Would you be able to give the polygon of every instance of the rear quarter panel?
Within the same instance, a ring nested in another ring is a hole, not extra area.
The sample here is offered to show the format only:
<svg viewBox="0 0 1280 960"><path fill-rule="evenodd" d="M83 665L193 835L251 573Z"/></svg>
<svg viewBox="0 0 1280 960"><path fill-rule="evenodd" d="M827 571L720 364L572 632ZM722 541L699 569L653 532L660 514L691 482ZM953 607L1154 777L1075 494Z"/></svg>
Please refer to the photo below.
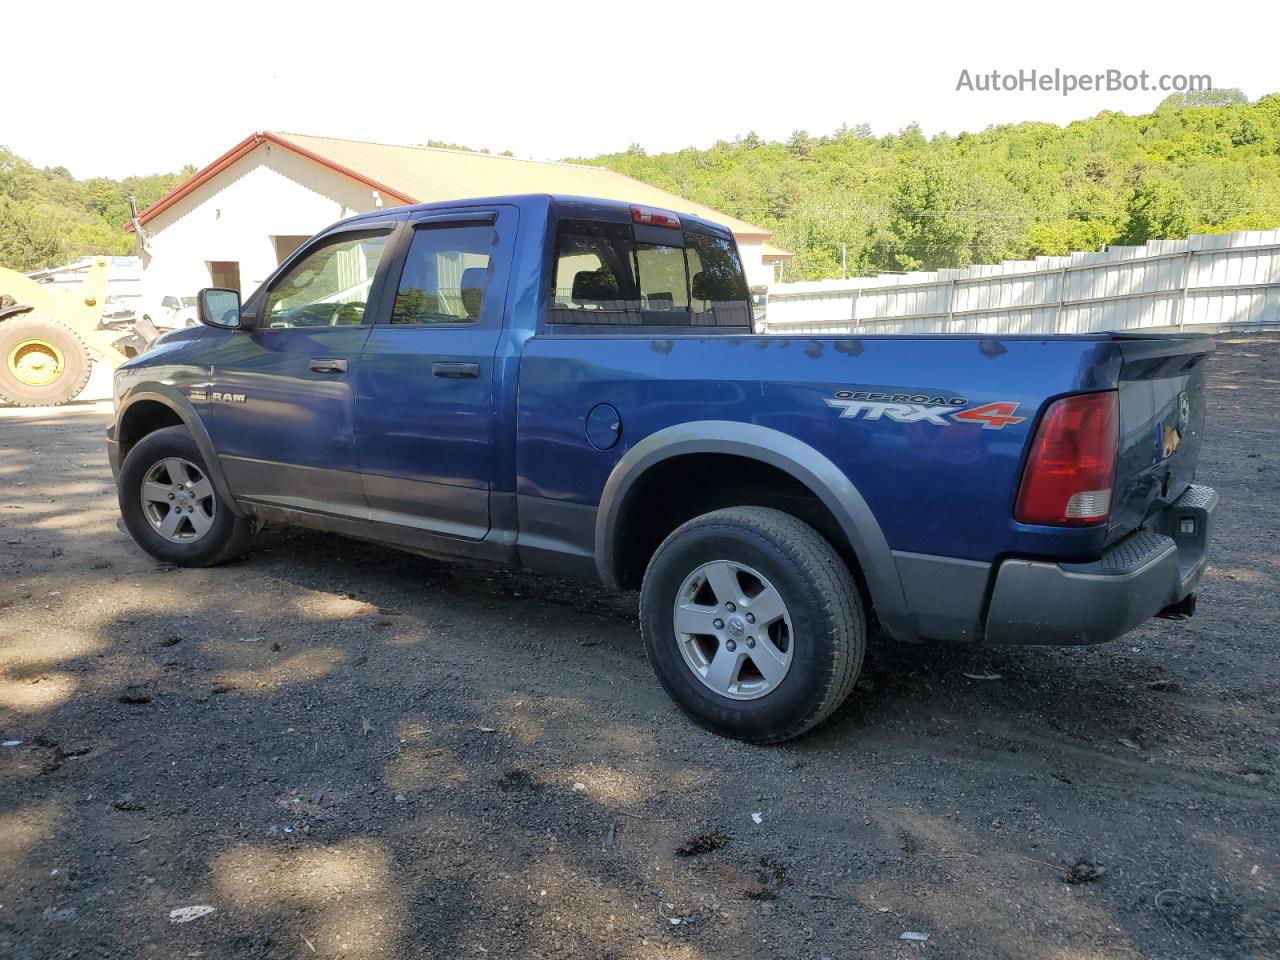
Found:
<svg viewBox="0 0 1280 960"><path fill-rule="evenodd" d="M516 485L519 495L595 506L612 469L632 446L663 428L699 420L739 421L771 428L801 439L843 469L867 502L893 550L985 561L1016 554L1071 559L1097 555L1103 547L1105 529L1067 530L1024 526L1013 521L1012 510L1026 445L1045 401L1060 394L1115 387L1121 366L1118 352L1105 339L936 337L916 338L805 339L748 335L615 336L547 334L531 338L525 344L519 375ZM953 421L945 425L840 417L841 410L826 403L840 391L907 393L968 400L968 408L995 401L1015 401L1020 422L997 429ZM610 450L597 450L587 439L587 413L598 403L611 403L622 415L621 441Z"/></svg>

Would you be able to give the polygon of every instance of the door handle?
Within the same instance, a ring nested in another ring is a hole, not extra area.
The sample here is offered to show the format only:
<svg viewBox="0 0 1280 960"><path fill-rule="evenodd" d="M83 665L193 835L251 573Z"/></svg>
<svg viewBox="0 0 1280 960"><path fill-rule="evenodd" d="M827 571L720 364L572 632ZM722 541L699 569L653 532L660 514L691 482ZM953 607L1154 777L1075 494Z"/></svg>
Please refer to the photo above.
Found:
<svg viewBox="0 0 1280 960"><path fill-rule="evenodd" d="M346 373L348 369L348 360L341 358L318 358L311 359L309 364L311 371L319 373Z"/></svg>
<svg viewBox="0 0 1280 960"><path fill-rule="evenodd" d="M456 362L438 362L432 364L432 372L434 376L442 378L451 379L478 378L480 374L480 365L476 363Z"/></svg>

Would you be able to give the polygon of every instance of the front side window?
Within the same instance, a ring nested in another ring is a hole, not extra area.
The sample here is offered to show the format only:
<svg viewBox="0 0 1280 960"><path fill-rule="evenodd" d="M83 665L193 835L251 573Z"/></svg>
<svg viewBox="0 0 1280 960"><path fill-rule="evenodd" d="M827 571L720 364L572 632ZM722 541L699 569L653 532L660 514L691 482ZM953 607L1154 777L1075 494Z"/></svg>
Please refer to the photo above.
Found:
<svg viewBox="0 0 1280 960"><path fill-rule="evenodd" d="M388 230L374 233L344 234L311 251L272 286L267 297L265 316L267 328L277 329L359 325L365 322L365 313L372 285L389 236Z"/></svg>
<svg viewBox="0 0 1280 960"><path fill-rule="evenodd" d="M492 250L497 236L493 225L458 225L421 227L414 232L407 255L391 318L391 324L442 324L475 323L480 317L491 274Z"/></svg>

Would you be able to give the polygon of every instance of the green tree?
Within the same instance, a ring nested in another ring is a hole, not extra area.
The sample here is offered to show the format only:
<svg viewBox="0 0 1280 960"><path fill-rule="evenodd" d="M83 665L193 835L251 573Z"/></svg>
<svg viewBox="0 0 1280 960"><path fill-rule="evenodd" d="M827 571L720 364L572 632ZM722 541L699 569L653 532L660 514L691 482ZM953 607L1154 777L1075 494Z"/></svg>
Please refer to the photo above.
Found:
<svg viewBox="0 0 1280 960"><path fill-rule="evenodd" d="M787 142L787 149L795 156L803 158L809 157L812 152L814 145L814 141L805 130L795 130Z"/></svg>
<svg viewBox="0 0 1280 960"><path fill-rule="evenodd" d="M77 223L67 232L65 242L65 259L74 260L84 256L99 254L119 256L130 255L135 252L135 240L133 236L105 223Z"/></svg>
<svg viewBox="0 0 1280 960"><path fill-rule="evenodd" d="M1164 178L1149 178L1135 191L1127 204L1127 220L1118 238L1119 243L1130 245L1142 244L1151 239L1179 237L1190 233L1194 218L1191 203L1183 189L1177 182Z"/></svg>
<svg viewBox="0 0 1280 960"><path fill-rule="evenodd" d="M1158 105L1157 110L1176 110L1188 107L1221 107L1247 103L1247 98L1243 92L1236 88L1211 88L1206 90L1171 94Z"/></svg>
<svg viewBox="0 0 1280 960"><path fill-rule="evenodd" d="M918 164L909 164L899 179L890 200L889 234L891 239L883 254L886 267L902 270L933 269L968 265L972 235L971 221L964 208L967 194L959 169L953 162L940 158L931 157Z"/></svg>
<svg viewBox="0 0 1280 960"><path fill-rule="evenodd" d="M34 207L26 206L7 198L0 198L0 264L21 271L29 271L60 264L66 260L67 246L55 219L46 212Z"/></svg>
<svg viewBox="0 0 1280 960"><path fill-rule="evenodd" d="M911 122L905 126L895 135L886 139L898 149L903 150L923 150L928 144L917 122Z"/></svg>

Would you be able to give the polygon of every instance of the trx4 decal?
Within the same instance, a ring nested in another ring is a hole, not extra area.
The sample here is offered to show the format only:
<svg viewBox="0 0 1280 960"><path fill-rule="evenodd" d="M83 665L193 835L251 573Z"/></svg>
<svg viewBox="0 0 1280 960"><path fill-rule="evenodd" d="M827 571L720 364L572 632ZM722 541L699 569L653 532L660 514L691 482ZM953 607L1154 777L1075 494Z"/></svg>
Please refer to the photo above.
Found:
<svg viewBox="0 0 1280 960"><path fill-rule="evenodd" d="M839 417L878 420L885 418L901 423L927 422L939 426L950 426L955 422L980 424L984 429L1001 429L1006 426L1023 422L1028 418L1015 415L1020 403L1008 401L991 402L969 408L967 398L948 398L918 394L840 391L825 401L829 406L841 410Z"/></svg>

